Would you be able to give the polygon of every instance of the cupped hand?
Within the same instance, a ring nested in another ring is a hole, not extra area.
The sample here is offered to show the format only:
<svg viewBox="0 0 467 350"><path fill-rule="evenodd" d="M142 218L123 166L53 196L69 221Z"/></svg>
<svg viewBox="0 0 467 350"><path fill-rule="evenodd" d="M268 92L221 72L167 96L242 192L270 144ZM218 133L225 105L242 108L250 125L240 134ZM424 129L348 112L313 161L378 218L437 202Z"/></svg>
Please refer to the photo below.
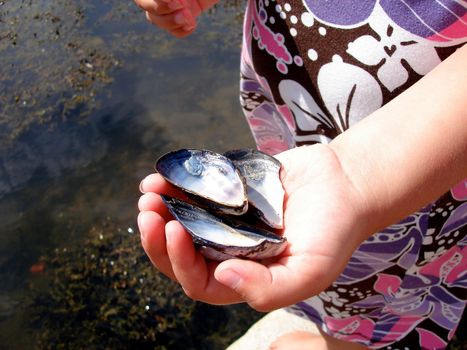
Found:
<svg viewBox="0 0 467 350"><path fill-rule="evenodd" d="M365 202L342 169L338 159L330 147L323 145L298 147L276 156L282 162L281 179L285 190L283 235L287 238L288 247L274 262L262 263L247 260L233 259L219 263L207 260L196 250L189 235L178 222L173 220L158 194L181 196L157 174L148 175L141 183L142 196L139 201L140 214L138 220L143 247L154 265L163 273L178 282L190 298L213 304L222 304L245 302L259 311L266 311L293 304L319 293L332 283L344 268L352 253L367 235L363 224L365 215Z"/></svg>
<svg viewBox="0 0 467 350"><path fill-rule="evenodd" d="M195 29L197 24L196 20L199 15L214 5L218 0L134 0L137 5L138 6L145 11L147 20L156 26L167 31L178 38L184 37L192 33Z"/></svg>

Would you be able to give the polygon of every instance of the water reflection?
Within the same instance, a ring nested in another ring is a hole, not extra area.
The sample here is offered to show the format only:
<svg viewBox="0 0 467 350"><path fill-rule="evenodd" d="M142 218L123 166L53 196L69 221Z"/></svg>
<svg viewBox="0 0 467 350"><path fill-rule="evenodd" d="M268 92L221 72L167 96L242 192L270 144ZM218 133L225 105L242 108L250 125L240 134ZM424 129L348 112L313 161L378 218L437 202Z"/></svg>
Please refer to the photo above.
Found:
<svg viewBox="0 0 467 350"><path fill-rule="evenodd" d="M0 344L13 349L31 348L34 344L41 348L55 348L62 343L71 348L80 346L79 341L93 339L96 347L112 344L175 348L218 348L242 330L231 328L232 324L246 325L256 316L242 308L215 308L186 300L177 286L153 272L139 245L135 222L138 181L152 170L155 158L168 150L183 146L208 148L221 151L236 147L254 145L238 105L237 88L242 4L226 2L226 7L216 9L202 20L198 33L188 40L175 40L147 25L132 2L82 0L73 2L40 0L35 2L2 1L0 7L0 20L9 26L0 26L0 165L0 279ZM211 321L202 330L193 319L206 321ZM151 329L154 337L141 338L140 334ZM104 334L108 343L91 330ZM124 317L131 312L132 322Z"/></svg>

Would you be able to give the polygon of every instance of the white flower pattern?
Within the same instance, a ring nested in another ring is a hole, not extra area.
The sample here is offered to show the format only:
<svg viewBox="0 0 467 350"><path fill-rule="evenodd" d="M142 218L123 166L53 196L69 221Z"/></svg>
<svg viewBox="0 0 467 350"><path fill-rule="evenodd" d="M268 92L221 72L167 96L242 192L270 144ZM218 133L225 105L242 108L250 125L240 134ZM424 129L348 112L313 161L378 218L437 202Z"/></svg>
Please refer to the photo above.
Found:
<svg viewBox="0 0 467 350"><path fill-rule="evenodd" d="M433 42L418 37L405 31L392 22L384 11L380 7L376 6L375 10L368 21L369 25L379 36L380 40L370 35L364 35L349 43L347 52L352 56L365 65L372 66L382 64L377 73L378 78L389 91L392 91L406 83L408 79L408 74L407 70L402 63L404 61L418 74L422 76L426 74L441 61L435 49Z"/></svg>

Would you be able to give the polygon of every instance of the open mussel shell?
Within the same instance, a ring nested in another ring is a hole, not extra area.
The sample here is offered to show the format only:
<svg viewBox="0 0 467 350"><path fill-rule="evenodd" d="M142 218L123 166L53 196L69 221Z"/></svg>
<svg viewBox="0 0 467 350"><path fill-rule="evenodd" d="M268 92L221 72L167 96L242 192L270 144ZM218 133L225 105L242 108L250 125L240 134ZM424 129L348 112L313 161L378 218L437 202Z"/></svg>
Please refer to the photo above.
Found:
<svg viewBox="0 0 467 350"><path fill-rule="evenodd" d="M183 191L199 205L214 211L227 214L238 215L244 214L248 210L248 205L245 181L230 159L224 156L215 152L206 150L186 149L181 149L166 154L159 158L156 163L156 170L169 182Z"/></svg>
<svg viewBox="0 0 467 350"><path fill-rule="evenodd" d="M275 158L269 155L259 151L251 149L239 149L226 152L224 154L227 158L231 159L246 181L247 189L247 196L250 205L254 207L254 211L257 216L270 227L277 228L283 228L283 210L284 190L280 178L280 174L281 163Z"/></svg>
<svg viewBox="0 0 467 350"><path fill-rule="evenodd" d="M218 217L201 208L192 205L178 199L166 196L161 196L172 215L183 225L186 230L192 237L193 241L203 255L210 259L221 261L232 258L242 258L256 260L264 259L276 256L283 252L286 246L286 239L274 233L236 221Z"/></svg>

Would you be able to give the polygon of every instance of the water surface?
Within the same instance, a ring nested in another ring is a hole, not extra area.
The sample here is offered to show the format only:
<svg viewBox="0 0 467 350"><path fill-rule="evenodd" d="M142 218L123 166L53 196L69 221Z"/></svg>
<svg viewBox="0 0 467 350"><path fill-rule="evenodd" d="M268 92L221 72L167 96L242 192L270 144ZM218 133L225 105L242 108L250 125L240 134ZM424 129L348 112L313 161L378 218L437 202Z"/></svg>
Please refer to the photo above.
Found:
<svg viewBox="0 0 467 350"><path fill-rule="evenodd" d="M227 2L202 18L197 33L185 40L177 40L147 24L143 15L133 2L79 0L71 3L63 0L13 1L0 1L0 221L0 348L121 348L135 347L165 349L189 348L220 349L259 316L245 307L214 307L188 300L177 286L154 271L140 248L136 223L139 180L153 170L154 159L168 150L183 147L206 148L221 151L239 147L253 147L253 142L239 106L238 89L241 18L243 3Z"/></svg>

